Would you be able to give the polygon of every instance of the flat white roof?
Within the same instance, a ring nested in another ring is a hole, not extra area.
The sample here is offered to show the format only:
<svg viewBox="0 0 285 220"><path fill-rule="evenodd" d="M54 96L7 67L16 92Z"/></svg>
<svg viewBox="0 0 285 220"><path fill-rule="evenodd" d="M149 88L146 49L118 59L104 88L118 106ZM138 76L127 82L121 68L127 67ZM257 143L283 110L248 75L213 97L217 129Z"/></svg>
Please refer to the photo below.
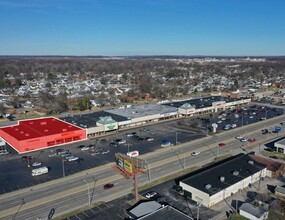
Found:
<svg viewBox="0 0 285 220"><path fill-rule="evenodd" d="M162 114L173 113L173 112L177 113L178 111L179 110L175 107L168 106L164 105L154 104L147 104L145 105L133 105L129 107L125 107L123 108L106 110L106 112L107 112L125 117L130 118L136 118L153 115L158 114Z"/></svg>

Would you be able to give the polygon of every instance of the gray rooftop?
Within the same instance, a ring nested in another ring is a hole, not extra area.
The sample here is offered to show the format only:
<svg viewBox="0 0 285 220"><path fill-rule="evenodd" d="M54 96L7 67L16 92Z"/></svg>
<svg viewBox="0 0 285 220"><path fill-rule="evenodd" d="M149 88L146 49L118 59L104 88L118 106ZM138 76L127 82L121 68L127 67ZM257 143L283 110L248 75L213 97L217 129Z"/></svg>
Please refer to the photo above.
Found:
<svg viewBox="0 0 285 220"><path fill-rule="evenodd" d="M240 154L233 157L229 158L225 160L212 165L213 166L203 168L192 173L186 175L177 179L176 181L180 181L186 184L202 191L210 195L213 195L246 178L258 172L267 166L260 164L252 160L248 155ZM220 180L222 176L223 180Z"/></svg>
<svg viewBox="0 0 285 220"><path fill-rule="evenodd" d="M176 102L164 103L163 105L171 106L174 107L179 108L186 103L187 103L196 108L197 109L208 107L211 107L213 102L222 101L231 102L239 100L243 100L241 99L235 99L227 97L217 96L210 96L212 97L208 97L193 99L185 100Z"/></svg>
<svg viewBox="0 0 285 220"><path fill-rule="evenodd" d="M141 200L133 206L129 208L126 210L129 215L136 219L144 216L157 210L161 208L162 206L161 204L155 201L151 200Z"/></svg>
<svg viewBox="0 0 285 220"><path fill-rule="evenodd" d="M194 219L190 217L174 208L170 206L166 206L148 215L141 218L139 219L144 220L190 220L188 219L192 220Z"/></svg>
<svg viewBox="0 0 285 220"><path fill-rule="evenodd" d="M116 109L114 109L106 110L106 112L122 116L130 119L133 118L137 118L151 115L160 114L165 114L170 113L177 112L178 109L175 107L168 106L164 105L152 104L148 104L146 105L134 105L127 107Z"/></svg>
<svg viewBox="0 0 285 220"><path fill-rule="evenodd" d="M278 186L275 188L275 192L277 192L281 194L284 194L285 197L285 187Z"/></svg>
<svg viewBox="0 0 285 220"><path fill-rule="evenodd" d="M96 112L85 114L70 116L65 117L61 118L60 119L75 125L80 127L85 128L96 127L96 122L100 120L104 117L108 116L112 117L113 120L117 122L123 121L127 121L127 118L117 115L107 112L103 111L100 111Z"/></svg>
<svg viewBox="0 0 285 220"><path fill-rule="evenodd" d="M278 141L273 144L275 144L284 145L285 147L285 138L283 139Z"/></svg>
<svg viewBox="0 0 285 220"><path fill-rule="evenodd" d="M260 218L266 211L258 207L256 207L249 203L244 203L240 206L240 210L241 210L250 214L258 218Z"/></svg>

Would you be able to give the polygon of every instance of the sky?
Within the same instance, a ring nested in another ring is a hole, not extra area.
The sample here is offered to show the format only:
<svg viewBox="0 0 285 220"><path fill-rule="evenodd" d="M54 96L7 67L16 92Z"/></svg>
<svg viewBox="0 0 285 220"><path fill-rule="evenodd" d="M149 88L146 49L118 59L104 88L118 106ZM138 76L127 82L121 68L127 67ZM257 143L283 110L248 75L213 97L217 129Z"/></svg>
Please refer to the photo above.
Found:
<svg viewBox="0 0 285 220"><path fill-rule="evenodd" d="M0 55L94 55L115 56L138 55L186 55L225 56L274 56L285 55L285 0L0 0Z"/></svg>

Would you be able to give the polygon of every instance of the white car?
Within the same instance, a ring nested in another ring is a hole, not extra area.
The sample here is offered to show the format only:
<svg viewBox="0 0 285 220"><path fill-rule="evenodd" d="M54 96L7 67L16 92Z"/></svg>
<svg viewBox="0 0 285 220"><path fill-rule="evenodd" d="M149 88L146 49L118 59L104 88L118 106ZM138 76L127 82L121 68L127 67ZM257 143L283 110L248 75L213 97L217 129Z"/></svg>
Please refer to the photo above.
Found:
<svg viewBox="0 0 285 220"><path fill-rule="evenodd" d="M153 141L155 139L153 138L147 138L146 141Z"/></svg>
<svg viewBox="0 0 285 220"><path fill-rule="evenodd" d="M151 198L157 195L157 192L151 191L149 192L147 192L145 196L147 198Z"/></svg>
<svg viewBox="0 0 285 220"><path fill-rule="evenodd" d="M221 118L222 121L225 121L227 119L225 118Z"/></svg>
<svg viewBox="0 0 285 220"><path fill-rule="evenodd" d="M240 140L244 138L243 136L239 135L235 137L235 138Z"/></svg>
<svg viewBox="0 0 285 220"><path fill-rule="evenodd" d="M254 117L252 115L248 117L251 119Z"/></svg>
<svg viewBox="0 0 285 220"><path fill-rule="evenodd" d="M232 128L236 128L238 126L236 124L232 124L231 127Z"/></svg>
<svg viewBox="0 0 285 220"><path fill-rule="evenodd" d="M220 120L217 122L219 124L223 122Z"/></svg>
<svg viewBox="0 0 285 220"><path fill-rule="evenodd" d="M120 144L125 144L126 142L126 140L121 140L117 143Z"/></svg>
<svg viewBox="0 0 285 220"><path fill-rule="evenodd" d="M248 139L244 138L240 139L241 142L247 142Z"/></svg>
<svg viewBox="0 0 285 220"><path fill-rule="evenodd" d="M85 151L90 149L90 147L89 146L85 146L79 149L83 150L81 151Z"/></svg>
<svg viewBox="0 0 285 220"><path fill-rule="evenodd" d="M192 154L192 156L196 156L200 154L200 152L192 152L191 156Z"/></svg>
<svg viewBox="0 0 285 220"><path fill-rule="evenodd" d="M102 154L106 154L110 153L110 150L104 150L100 153Z"/></svg>
<svg viewBox="0 0 285 220"><path fill-rule="evenodd" d="M36 167L42 165L42 163L40 162L35 162L31 165L34 167Z"/></svg>
<svg viewBox="0 0 285 220"><path fill-rule="evenodd" d="M69 161L75 161L79 159L80 158L73 156L69 156L71 157L65 158Z"/></svg>

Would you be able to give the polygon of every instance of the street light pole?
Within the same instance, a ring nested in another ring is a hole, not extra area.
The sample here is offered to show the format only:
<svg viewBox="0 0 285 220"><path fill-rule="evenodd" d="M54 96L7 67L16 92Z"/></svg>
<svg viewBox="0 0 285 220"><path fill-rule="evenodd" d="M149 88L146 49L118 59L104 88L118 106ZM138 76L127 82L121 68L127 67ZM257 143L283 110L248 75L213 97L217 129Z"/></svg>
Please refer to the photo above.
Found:
<svg viewBox="0 0 285 220"><path fill-rule="evenodd" d="M13 220L15 219L21 208L25 203L24 198L23 199L22 197L20 206L15 214L12 219Z"/></svg>
<svg viewBox="0 0 285 220"><path fill-rule="evenodd" d="M217 148L218 146L217 153L217 157L218 159L220 152L220 148L218 143Z"/></svg>
<svg viewBox="0 0 285 220"><path fill-rule="evenodd" d="M89 184L85 179L83 181L87 184L88 196L88 204L91 205L90 191Z"/></svg>
<svg viewBox="0 0 285 220"><path fill-rule="evenodd" d="M197 202L197 220L199 220L199 209L201 205L201 203L199 202Z"/></svg>
<svg viewBox="0 0 285 220"><path fill-rule="evenodd" d="M186 155L184 154L183 153L184 157L184 165L183 166L185 170L186 167ZM181 149L182 153L184 152L182 151Z"/></svg>

